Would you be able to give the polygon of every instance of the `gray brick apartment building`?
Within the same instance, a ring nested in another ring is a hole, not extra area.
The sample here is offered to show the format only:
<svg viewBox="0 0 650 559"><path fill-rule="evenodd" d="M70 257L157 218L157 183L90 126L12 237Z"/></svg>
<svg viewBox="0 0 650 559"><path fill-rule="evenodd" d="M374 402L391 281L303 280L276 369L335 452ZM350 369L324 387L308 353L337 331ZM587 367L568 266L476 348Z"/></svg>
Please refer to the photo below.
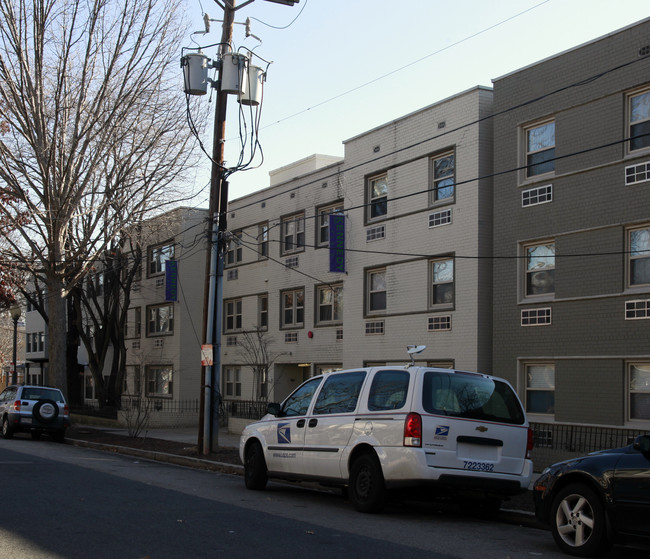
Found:
<svg viewBox="0 0 650 559"><path fill-rule="evenodd" d="M532 419L541 422L576 423L646 428L650 419L650 135L650 18L638 23L494 80L494 280L493 371L517 384Z"/></svg>

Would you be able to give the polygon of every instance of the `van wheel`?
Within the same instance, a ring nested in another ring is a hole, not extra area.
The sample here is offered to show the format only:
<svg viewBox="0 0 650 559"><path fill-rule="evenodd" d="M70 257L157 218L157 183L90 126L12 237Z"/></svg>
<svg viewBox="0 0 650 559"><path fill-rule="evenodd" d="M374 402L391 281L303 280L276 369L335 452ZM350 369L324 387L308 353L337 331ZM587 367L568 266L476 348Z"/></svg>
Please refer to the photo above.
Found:
<svg viewBox="0 0 650 559"><path fill-rule="evenodd" d="M11 439L13 436L13 431L9 424L9 422L8 417L4 417L2 424L2 435L4 439Z"/></svg>
<svg viewBox="0 0 650 559"><path fill-rule="evenodd" d="M357 458L352 464L349 485L349 498L355 508L360 512L373 513L380 512L385 504L386 496L386 490L382 471L378 460L375 455L365 454Z"/></svg>
<svg viewBox="0 0 650 559"><path fill-rule="evenodd" d="M246 450L244 464L244 476L246 488L252 490L261 490L265 489L268 480L267 469L262 448L259 442L255 441L250 444Z"/></svg>

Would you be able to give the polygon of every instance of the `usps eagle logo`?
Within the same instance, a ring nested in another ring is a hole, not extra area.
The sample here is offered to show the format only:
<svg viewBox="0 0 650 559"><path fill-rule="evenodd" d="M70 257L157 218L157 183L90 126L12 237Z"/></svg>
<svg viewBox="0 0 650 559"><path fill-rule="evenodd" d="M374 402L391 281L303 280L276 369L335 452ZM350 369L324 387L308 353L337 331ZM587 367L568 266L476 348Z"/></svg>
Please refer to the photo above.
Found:
<svg viewBox="0 0 650 559"><path fill-rule="evenodd" d="M279 444L286 444L291 443L290 423L280 423L277 427L277 438Z"/></svg>

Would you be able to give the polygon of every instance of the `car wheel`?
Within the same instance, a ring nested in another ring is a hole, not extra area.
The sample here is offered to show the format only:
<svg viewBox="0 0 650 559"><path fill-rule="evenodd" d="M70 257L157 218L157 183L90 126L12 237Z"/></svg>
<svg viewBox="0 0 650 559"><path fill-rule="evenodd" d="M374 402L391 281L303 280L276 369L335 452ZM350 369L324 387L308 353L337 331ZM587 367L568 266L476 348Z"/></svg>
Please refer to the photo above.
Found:
<svg viewBox="0 0 650 559"><path fill-rule="evenodd" d="M43 423L52 423L58 417L59 411L58 405L52 400L44 399L46 400L40 400L33 406L32 413L37 420Z"/></svg>
<svg viewBox="0 0 650 559"><path fill-rule="evenodd" d="M385 504L386 492L383 474L378 459L374 456L370 454L364 454L357 458L352 464L348 491L350 500L355 508L361 512L372 513L380 512Z"/></svg>
<svg viewBox="0 0 650 559"><path fill-rule="evenodd" d="M266 487L268 479L266 465L262 447L259 442L255 441L250 444L246 450L244 464L244 473L245 485L248 489L255 490L262 490Z"/></svg>
<svg viewBox="0 0 650 559"><path fill-rule="evenodd" d="M604 508L601 500L594 490L583 484L572 484L561 490L554 499L551 510L551 528L553 536L558 546L566 553L577 556L588 557L604 552L608 546L608 539Z"/></svg>
<svg viewBox="0 0 650 559"><path fill-rule="evenodd" d="M13 431L9 424L9 422L8 417L4 417L2 423L2 435L4 439L11 439L13 436Z"/></svg>

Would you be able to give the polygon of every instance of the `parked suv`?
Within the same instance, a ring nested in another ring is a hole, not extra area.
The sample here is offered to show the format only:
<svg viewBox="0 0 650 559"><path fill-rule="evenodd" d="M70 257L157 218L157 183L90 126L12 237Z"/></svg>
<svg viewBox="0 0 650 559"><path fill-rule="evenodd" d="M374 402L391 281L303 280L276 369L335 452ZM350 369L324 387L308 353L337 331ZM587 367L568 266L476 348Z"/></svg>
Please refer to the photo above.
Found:
<svg viewBox="0 0 650 559"><path fill-rule="evenodd" d="M63 442L65 435L65 430L69 425L69 410L62 392L57 388L38 386L26 385L22 386L8 386L0 395L0 417L2 424L2 437L9 440L15 432L30 432L33 439L38 439L44 432L49 434L56 441Z"/></svg>
<svg viewBox="0 0 650 559"><path fill-rule="evenodd" d="M388 490L395 488L434 488L437 493L462 498L479 498L490 510L498 509L503 499L527 490L532 474L532 463L529 457L532 446L532 435L522 405L511 385L505 380L479 373L417 366L411 365L362 368L334 372L311 378L302 384L281 404L268 404L267 415L244 429L240 442L240 456L245 468L245 484L248 489L264 489L269 477L293 480L309 480L345 488L355 508L363 512L375 512L381 510Z"/></svg>

